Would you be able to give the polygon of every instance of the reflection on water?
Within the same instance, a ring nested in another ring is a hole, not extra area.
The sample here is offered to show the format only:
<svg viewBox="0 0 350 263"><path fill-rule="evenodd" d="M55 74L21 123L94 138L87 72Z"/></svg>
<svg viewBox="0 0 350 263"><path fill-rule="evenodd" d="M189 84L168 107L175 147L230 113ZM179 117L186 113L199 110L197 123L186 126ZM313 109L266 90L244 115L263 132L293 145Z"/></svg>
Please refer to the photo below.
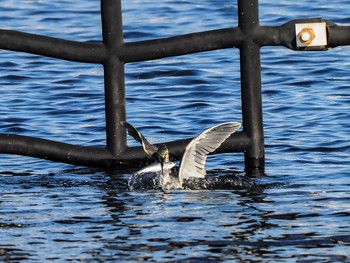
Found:
<svg viewBox="0 0 350 263"><path fill-rule="evenodd" d="M260 178L250 178L254 183L253 187L239 188L221 184L216 190L147 191L139 192L128 191L127 181L131 171L107 171L80 168L23 157L2 155L0 167L0 261L17 262L133 262L142 261L165 262L210 262L214 261L261 262L349 262L350 233L349 176L350 151L349 98L349 47L341 47L325 52L294 52L281 47L267 47L262 49L262 74L266 152L266 174ZM126 65L127 105L128 120L149 134L151 142L157 142L187 138L215 124L230 121L241 122L239 68L239 51L234 49L216 51ZM101 65L82 64L3 51L0 54L0 95L1 132L35 136L84 145L104 145L103 69ZM147 39L231 26L237 24L235 3L212 1L123 1L126 41ZM81 41L99 41L101 37L98 1L24 1L19 5L17 1L4 1L0 3L2 28L18 30ZM300 17L322 17L337 23L348 24L349 1L304 1L292 4L286 1L274 2L260 1L261 25L278 25ZM211 179L245 175L242 154L222 154L209 157L207 165Z"/></svg>

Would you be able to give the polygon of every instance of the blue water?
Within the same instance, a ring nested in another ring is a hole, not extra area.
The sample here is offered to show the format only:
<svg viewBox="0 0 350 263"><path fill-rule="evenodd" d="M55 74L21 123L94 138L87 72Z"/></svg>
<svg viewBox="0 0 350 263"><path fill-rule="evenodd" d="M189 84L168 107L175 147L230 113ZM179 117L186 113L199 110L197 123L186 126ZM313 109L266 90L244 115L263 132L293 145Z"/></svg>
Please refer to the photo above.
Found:
<svg viewBox="0 0 350 263"><path fill-rule="evenodd" d="M266 156L266 175L258 181L259 187L251 189L200 191L162 191L132 192L127 190L125 183L131 171L109 171L72 166L25 157L1 155L0 170L0 261L18 262L240 262L350 262L350 174L349 170L350 156L350 73L350 47L343 46L324 52L296 52L280 47L263 47L262 52L262 75ZM239 65L238 49L228 49L126 65L127 109L127 120L136 126L154 143L193 136L215 124L228 121L241 121ZM103 78L102 65L75 63L32 55L0 50L0 132L34 136L87 146L101 146L105 144ZM125 41L135 41L228 27L237 26L237 9L235 1L134 1L123 1ZM81 41L101 41L101 26L98 1L0 1L1 28ZM342 25L349 25L350 1L260 1L261 25L279 25L297 18L320 17ZM208 163L209 173L223 172L244 175L243 154L225 154L210 157ZM130 145L137 144L130 138Z"/></svg>

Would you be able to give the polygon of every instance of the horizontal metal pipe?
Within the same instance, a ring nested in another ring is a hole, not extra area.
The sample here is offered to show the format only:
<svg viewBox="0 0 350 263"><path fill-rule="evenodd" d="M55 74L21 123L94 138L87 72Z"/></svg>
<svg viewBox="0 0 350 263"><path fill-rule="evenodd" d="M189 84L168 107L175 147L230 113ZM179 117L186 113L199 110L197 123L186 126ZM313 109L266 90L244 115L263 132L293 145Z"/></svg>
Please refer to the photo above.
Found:
<svg viewBox="0 0 350 263"><path fill-rule="evenodd" d="M328 44L330 47L334 47L344 45L350 45L350 26L328 26Z"/></svg>
<svg viewBox="0 0 350 263"><path fill-rule="evenodd" d="M237 46L245 39L239 28L229 28L227 29L223 29L207 31L160 39L125 43L118 52L119 58L126 63L164 58L168 57L213 50L227 48L232 48Z"/></svg>
<svg viewBox="0 0 350 263"><path fill-rule="evenodd" d="M128 147L124 153L115 157L107 148L87 147L80 146L44 139L27 136L8 134L0 134L0 152L4 154L14 154L32 157L59 162L76 165L109 168L113 167L118 168L122 168L126 166L138 166L150 162L150 160L145 154L142 147ZM249 144L249 139L244 133L240 132L234 134L228 139L223 144L214 154L220 153L237 152L245 151ZM173 159L181 159L184 150L192 138L165 143L168 147Z"/></svg>
<svg viewBox="0 0 350 263"><path fill-rule="evenodd" d="M94 43L71 41L50 37L14 31L8 30L0 30L0 49L24 52L45 56L50 57L79 62L98 63L103 63L109 55L105 47L102 43Z"/></svg>
<svg viewBox="0 0 350 263"><path fill-rule="evenodd" d="M281 31L283 31L283 26L257 26L253 32L254 34L252 38L257 45L262 46L273 46L284 45L283 40L282 38L281 40Z"/></svg>
<svg viewBox="0 0 350 263"><path fill-rule="evenodd" d="M183 35L161 39L132 42L122 44L116 52L121 60L125 62L133 62L149 60L194 53L226 48L232 48L238 46L246 39L238 27L232 28L207 31ZM0 49L24 52L45 56L79 62L98 63L103 63L107 60L109 53L106 47L101 43L93 43L72 41L56 38L14 31L8 30L0 30ZM279 41L280 27L260 27L256 32L257 36L255 39L261 45L280 45Z"/></svg>
<svg viewBox="0 0 350 263"><path fill-rule="evenodd" d="M113 157L109 150L103 148L85 147L79 146L43 139L26 136L7 134L0 134L0 152L6 154L14 154L38 158L70 164L86 166L105 167L111 166Z"/></svg>
<svg viewBox="0 0 350 263"><path fill-rule="evenodd" d="M207 31L160 39L132 42L121 44L116 52L119 58L125 62L135 62L162 58L220 49L237 47L243 43L246 37L238 27ZM24 52L67 60L80 62L97 63L104 63L108 57L109 53L103 43L93 43L72 41L56 38L14 31L8 30L0 30L0 49ZM294 24L299 20L293 20L281 26L257 26L254 31L250 33L254 42L261 46L276 46L280 45L294 49L292 44L294 37ZM342 45L350 45L350 26L337 26L328 25L329 37L329 46L334 47Z"/></svg>

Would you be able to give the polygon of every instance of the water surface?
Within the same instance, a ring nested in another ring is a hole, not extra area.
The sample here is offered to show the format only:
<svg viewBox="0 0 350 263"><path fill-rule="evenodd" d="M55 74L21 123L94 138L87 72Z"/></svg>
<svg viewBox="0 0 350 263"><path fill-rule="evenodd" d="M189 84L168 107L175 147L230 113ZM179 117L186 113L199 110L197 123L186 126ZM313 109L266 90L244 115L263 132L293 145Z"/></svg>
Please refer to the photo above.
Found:
<svg viewBox="0 0 350 263"><path fill-rule="evenodd" d="M139 261L162 262L342 262L350 261L350 202L349 165L350 137L349 108L350 102L349 47L340 47L324 52L294 52L281 47L263 47L262 52L262 72L266 157L266 175L257 181L259 186L247 189L188 190L132 192L127 190L126 181L132 171L99 170L72 166L25 157L2 155L0 167L0 261L19 262L135 262ZM234 49L215 51L126 65L127 109L127 120L136 126L153 142L172 140L194 136L209 127L222 122L241 121L239 66L239 51ZM105 144L103 81L103 69L101 65L75 63L21 53L1 51L0 56L0 126L1 132L33 136L81 145L101 146ZM237 26L237 9L235 1L134 1L123 1L125 41L135 41L228 27ZM21 31L80 41L101 41L101 26L98 1L40 1L1 1L0 7L1 28ZM350 7L349 1L330 2L324 0L295 2L285 1L260 1L261 25L279 25L298 18L321 17L342 25L349 25L348 11ZM208 169L213 176L218 173L244 175L243 154L224 154L209 157ZM130 145L138 144L130 138Z"/></svg>

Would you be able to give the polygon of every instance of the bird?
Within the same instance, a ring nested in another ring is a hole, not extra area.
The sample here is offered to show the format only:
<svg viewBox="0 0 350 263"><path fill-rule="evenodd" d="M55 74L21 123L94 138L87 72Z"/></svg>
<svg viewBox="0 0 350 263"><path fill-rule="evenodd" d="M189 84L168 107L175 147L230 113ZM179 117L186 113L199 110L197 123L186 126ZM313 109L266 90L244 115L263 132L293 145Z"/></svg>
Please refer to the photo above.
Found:
<svg viewBox="0 0 350 263"><path fill-rule="evenodd" d="M158 188L165 189L182 189L183 187L184 180L189 178L206 179L206 173L205 166L208 153L214 152L228 137L239 129L241 124L237 122L227 122L216 125L207 129L191 140L185 149L179 166L178 171L174 171L176 167L176 163L171 161L169 157L169 151L164 143L159 149L157 146L150 144L142 134L133 126L129 123L123 122L121 123L127 130L129 135L142 144L145 153L156 160L157 162L143 168L130 176L128 183L130 190L135 190L140 189L145 190Z"/></svg>

